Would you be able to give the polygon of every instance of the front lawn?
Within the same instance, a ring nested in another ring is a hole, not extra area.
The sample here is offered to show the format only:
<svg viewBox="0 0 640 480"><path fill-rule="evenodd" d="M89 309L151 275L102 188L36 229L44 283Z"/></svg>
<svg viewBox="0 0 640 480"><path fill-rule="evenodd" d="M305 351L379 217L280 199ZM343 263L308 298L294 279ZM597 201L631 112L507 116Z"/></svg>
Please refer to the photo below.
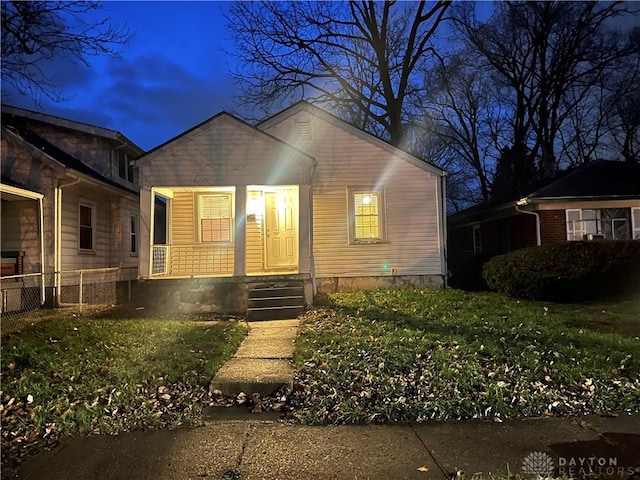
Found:
<svg viewBox="0 0 640 480"><path fill-rule="evenodd" d="M551 415L555 416L640 411L640 303L637 299L615 304L566 305L518 300L491 293L467 293L451 289L429 290L397 289L331 295L328 304L307 313L296 346L295 359L297 370L293 400L298 418L311 423L340 423L482 418L501 419L511 417Z"/></svg>
<svg viewBox="0 0 640 480"><path fill-rule="evenodd" d="M144 319L126 320L104 320L81 317L69 317L38 324L2 342L2 387L1 396L3 466L10 466L7 462L15 463L29 449L55 442L61 435L96 433L118 433L137 428L173 427L200 423L203 402L209 401L208 384L222 364L231 357L246 334L246 328L242 324Z"/></svg>

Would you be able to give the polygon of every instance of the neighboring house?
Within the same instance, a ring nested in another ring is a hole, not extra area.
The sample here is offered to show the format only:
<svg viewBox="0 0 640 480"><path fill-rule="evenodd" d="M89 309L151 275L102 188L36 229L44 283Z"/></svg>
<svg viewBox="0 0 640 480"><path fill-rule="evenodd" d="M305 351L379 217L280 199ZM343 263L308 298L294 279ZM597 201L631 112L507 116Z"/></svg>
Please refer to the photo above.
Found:
<svg viewBox="0 0 640 480"><path fill-rule="evenodd" d="M119 132L40 113L2 105L1 166L1 225L2 275L43 274L42 279L52 303L60 294L60 272L72 270L112 267L137 268L139 249L139 198L136 172L130 160L144 152ZM3 281L2 287L6 297L10 282ZM18 310L19 303L8 301ZM4 309L10 308L3 297ZM45 288L41 293L44 302Z"/></svg>
<svg viewBox="0 0 640 480"><path fill-rule="evenodd" d="M445 257L444 172L306 102L300 102L254 127L224 111L146 154L136 161L141 175L141 236L140 277L157 281L153 287L172 286L182 302L205 304L216 310L241 311L248 306L248 318L294 315L313 300L313 293L400 284L443 286L446 276Z"/></svg>
<svg viewBox="0 0 640 480"><path fill-rule="evenodd" d="M562 173L557 177L532 187L506 202L494 202L475 206L450 216L448 222L449 255L453 263L463 261L464 257L475 255L485 258L525 247L570 241L604 239L640 239L640 164L635 163L598 160L590 162Z"/></svg>

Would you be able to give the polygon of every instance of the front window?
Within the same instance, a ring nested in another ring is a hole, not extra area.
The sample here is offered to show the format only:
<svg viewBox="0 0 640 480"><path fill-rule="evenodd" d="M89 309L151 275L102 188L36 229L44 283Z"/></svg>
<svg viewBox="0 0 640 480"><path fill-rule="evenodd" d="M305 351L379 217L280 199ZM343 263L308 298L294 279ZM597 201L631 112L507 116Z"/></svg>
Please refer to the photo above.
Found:
<svg viewBox="0 0 640 480"><path fill-rule="evenodd" d="M630 234L628 215L628 209L566 209L567 233L567 241L574 241L596 239L613 239L617 240L628 239Z"/></svg>
<svg viewBox="0 0 640 480"><path fill-rule="evenodd" d="M215 242L232 242L232 227L233 223L232 208L232 195L227 193L221 193L219 194L208 194L199 196L199 213L200 241L204 243Z"/></svg>
<svg viewBox="0 0 640 480"><path fill-rule="evenodd" d="M78 244L80 250L93 251L95 242L94 240L95 224L95 213L93 205L87 204L80 204L79 207L78 223L79 227L78 232Z"/></svg>
<svg viewBox="0 0 640 480"><path fill-rule="evenodd" d="M380 190L370 190L350 189L349 194L350 226L350 239L352 243L375 243L385 240L384 209L384 203L383 192Z"/></svg>

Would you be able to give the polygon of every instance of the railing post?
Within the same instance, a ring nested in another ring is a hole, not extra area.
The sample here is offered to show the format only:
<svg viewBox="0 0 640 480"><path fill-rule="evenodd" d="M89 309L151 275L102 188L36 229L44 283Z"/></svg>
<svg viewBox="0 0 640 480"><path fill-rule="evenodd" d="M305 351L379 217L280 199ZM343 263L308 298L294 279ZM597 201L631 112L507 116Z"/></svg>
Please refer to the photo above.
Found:
<svg viewBox="0 0 640 480"><path fill-rule="evenodd" d="M84 311L83 310L83 271L84 270L80 269L79 282L79 296L80 312Z"/></svg>

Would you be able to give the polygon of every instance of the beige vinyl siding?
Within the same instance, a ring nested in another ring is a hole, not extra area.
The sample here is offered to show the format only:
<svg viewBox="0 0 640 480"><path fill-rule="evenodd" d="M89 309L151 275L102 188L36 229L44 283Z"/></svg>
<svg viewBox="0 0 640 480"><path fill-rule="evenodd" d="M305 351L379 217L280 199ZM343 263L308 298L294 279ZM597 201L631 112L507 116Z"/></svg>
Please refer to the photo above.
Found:
<svg viewBox="0 0 640 480"><path fill-rule="evenodd" d="M172 201L170 212L171 213L170 222L171 227L169 243L173 245L192 245L196 243L195 234L195 194L192 192L176 192Z"/></svg>
<svg viewBox="0 0 640 480"><path fill-rule="evenodd" d="M130 213L138 211L138 205L134 200L116 196L93 185L80 185L63 189L61 239L62 271L69 270L119 267L124 268L135 268L138 264L138 259L130 255L129 229ZM78 230L79 220L78 215L79 203L87 204L93 206L94 224L94 248L92 252L79 251Z"/></svg>
<svg viewBox="0 0 640 480"><path fill-rule="evenodd" d="M98 189L71 187L63 190L61 240L62 270L71 270L97 268L105 268L114 266L112 259L116 245L112 238L112 232L111 201ZM85 203L93 206L94 224L94 247L93 252L80 252L78 237L78 203Z"/></svg>
<svg viewBox="0 0 640 480"><path fill-rule="evenodd" d="M251 218L247 217L246 228L246 272L250 274L263 271L264 266L263 255L264 249L262 228L264 219L262 214L256 214ZM250 202L255 197L262 197L262 192L250 191L247 194L247 201Z"/></svg>
<svg viewBox="0 0 640 480"><path fill-rule="evenodd" d="M275 140L265 136L245 125L224 117L220 117L164 147L161 152L149 154L149 158L143 158L143 184L150 187L169 186L251 185L260 184L300 184L305 173L298 165L301 154ZM303 165L309 164L310 160L305 158Z"/></svg>
<svg viewBox="0 0 640 480"><path fill-rule="evenodd" d="M345 276L408 275L442 275L437 193L438 177L391 154L376 145L355 136L319 118L307 117L311 122L309 135L300 140L288 132L295 132L296 118L307 114L299 113L272 127L268 132L292 143L316 158L317 168L313 183L314 251L316 273L318 277ZM387 242L361 245L349 244L347 191L349 187L366 188L384 188Z"/></svg>

